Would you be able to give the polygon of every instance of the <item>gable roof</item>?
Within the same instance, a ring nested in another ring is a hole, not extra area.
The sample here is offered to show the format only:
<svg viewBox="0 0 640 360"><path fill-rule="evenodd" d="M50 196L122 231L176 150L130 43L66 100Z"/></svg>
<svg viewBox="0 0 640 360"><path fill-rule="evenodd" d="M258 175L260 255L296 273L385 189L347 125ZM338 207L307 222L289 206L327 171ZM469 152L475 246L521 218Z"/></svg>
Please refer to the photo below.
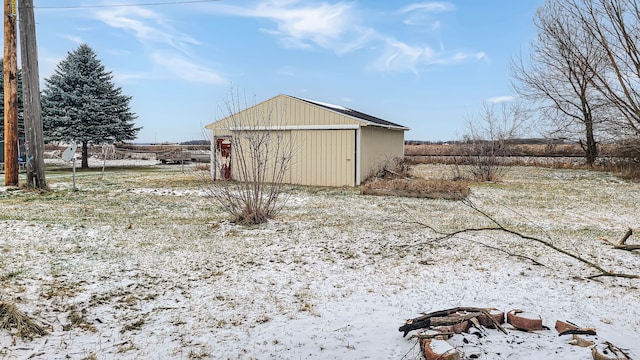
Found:
<svg viewBox="0 0 640 360"><path fill-rule="evenodd" d="M341 106L317 101L286 95L292 98L300 100L338 113L349 116L368 123L371 125L389 128L393 128L403 130L409 130L409 128L374 116L370 115L345 107Z"/></svg>
<svg viewBox="0 0 640 360"><path fill-rule="evenodd" d="M345 107L328 103L306 99L284 94L280 94L278 95L241 111L244 111L281 97L285 97L309 104L330 111L349 117L359 122L364 122L363 126L373 126L396 130L406 131L410 128L383 119L370 115ZM215 121L205 126L208 129L213 129L216 124L220 123L230 116L225 117Z"/></svg>

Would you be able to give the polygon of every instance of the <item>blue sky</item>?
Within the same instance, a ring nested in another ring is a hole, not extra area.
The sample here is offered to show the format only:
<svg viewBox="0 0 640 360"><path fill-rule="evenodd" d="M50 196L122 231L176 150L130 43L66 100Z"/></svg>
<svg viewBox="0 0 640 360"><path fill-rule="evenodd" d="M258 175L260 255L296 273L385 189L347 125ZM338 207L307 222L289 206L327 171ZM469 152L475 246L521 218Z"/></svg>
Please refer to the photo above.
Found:
<svg viewBox="0 0 640 360"><path fill-rule="evenodd" d="M233 89L247 94L251 103L265 100L281 93L349 107L411 128L404 138L416 140L456 140L464 134L467 120L481 109L483 102L499 103L513 98L509 65L512 58L527 50L529 41L535 37L532 17L545 0L369 1L238 0L226 0L150 6L111 6L107 5L176 2L182 0L34 0L41 76L49 77L61 59L83 42L91 46L126 95L132 96L131 108L138 116L136 124L143 127L136 142L178 142L205 138L203 126L225 116L224 103Z"/></svg>

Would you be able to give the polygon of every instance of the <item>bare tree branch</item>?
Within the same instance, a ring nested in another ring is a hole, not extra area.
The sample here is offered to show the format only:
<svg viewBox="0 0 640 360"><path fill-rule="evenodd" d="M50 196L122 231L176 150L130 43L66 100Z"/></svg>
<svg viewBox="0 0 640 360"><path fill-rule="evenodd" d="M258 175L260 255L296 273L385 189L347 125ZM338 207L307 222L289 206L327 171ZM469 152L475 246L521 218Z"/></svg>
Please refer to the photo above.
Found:
<svg viewBox="0 0 640 360"><path fill-rule="evenodd" d="M438 230L432 226L418 221L402 222L408 224L415 224L427 228L438 236L421 243L413 244L410 246L419 246L428 243L450 239L459 235L469 233L498 232L506 233L520 238L526 240L541 244L564 255L574 259L599 272L586 278L593 279L601 277L613 277L633 279L640 279L640 275L632 274L620 273L608 270L596 263L588 260L576 254L570 252L555 245L549 241L532 236L526 235L522 233L504 226L492 216L479 208L471 201L467 199L462 202L477 213L495 225L475 228L466 228L450 232L443 232ZM534 261L533 259L528 259Z"/></svg>

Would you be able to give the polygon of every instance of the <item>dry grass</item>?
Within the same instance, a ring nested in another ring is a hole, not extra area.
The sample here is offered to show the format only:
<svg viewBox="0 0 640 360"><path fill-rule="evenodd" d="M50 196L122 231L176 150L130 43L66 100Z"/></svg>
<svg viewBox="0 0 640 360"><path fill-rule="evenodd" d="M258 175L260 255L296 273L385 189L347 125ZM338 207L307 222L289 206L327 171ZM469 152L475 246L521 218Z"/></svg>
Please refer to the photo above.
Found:
<svg viewBox="0 0 640 360"><path fill-rule="evenodd" d="M405 159L393 158L384 162L374 171L370 174L361 187L361 193L365 195L396 196L421 198L448 199L457 200L466 198L470 194L469 183L465 181L456 181L440 179L429 179L414 177L412 174L412 167Z"/></svg>
<svg viewBox="0 0 640 360"><path fill-rule="evenodd" d="M469 183L462 181L452 181L440 179L436 180L430 180L418 178L397 178L393 179L374 179L362 185L361 190L364 195L390 195L410 197L429 198L435 198L457 200L466 198L470 192Z"/></svg>
<svg viewBox="0 0 640 360"><path fill-rule="evenodd" d="M41 336L47 334L47 332L42 326L38 324L27 315L19 311L16 305L3 301L0 304L0 329L8 330L15 329L16 331L16 335L24 339L31 339L35 336Z"/></svg>
<svg viewBox="0 0 640 360"><path fill-rule="evenodd" d="M571 156L584 156L584 152L578 144L508 144L508 154L511 156L564 157ZM423 144L415 145L413 144L405 145L405 154L408 156L464 156L469 154L472 144L452 143L450 144ZM612 146L604 146L600 148L603 154L607 154L614 149Z"/></svg>
<svg viewBox="0 0 640 360"><path fill-rule="evenodd" d="M209 172L210 170L210 164L208 163L197 163L199 164L195 164L194 169L196 171L204 171Z"/></svg>

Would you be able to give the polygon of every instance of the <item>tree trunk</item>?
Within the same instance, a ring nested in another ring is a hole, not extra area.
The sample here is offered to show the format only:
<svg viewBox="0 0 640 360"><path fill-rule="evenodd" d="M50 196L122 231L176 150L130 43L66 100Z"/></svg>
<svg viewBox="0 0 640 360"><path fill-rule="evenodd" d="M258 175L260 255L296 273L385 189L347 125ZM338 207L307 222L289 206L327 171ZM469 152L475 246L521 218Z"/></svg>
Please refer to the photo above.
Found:
<svg viewBox="0 0 640 360"><path fill-rule="evenodd" d="M87 169L89 168L88 161L88 142L86 141L82 141L82 155L81 168L83 169Z"/></svg>
<svg viewBox="0 0 640 360"><path fill-rule="evenodd" d="M585 120L586 142L584 149L586 157L586 162L589 167L593 166L598 156L597 144L595 138L593 128L593 122L591 118L591 114L590 113L586 122Z"/></svg>

